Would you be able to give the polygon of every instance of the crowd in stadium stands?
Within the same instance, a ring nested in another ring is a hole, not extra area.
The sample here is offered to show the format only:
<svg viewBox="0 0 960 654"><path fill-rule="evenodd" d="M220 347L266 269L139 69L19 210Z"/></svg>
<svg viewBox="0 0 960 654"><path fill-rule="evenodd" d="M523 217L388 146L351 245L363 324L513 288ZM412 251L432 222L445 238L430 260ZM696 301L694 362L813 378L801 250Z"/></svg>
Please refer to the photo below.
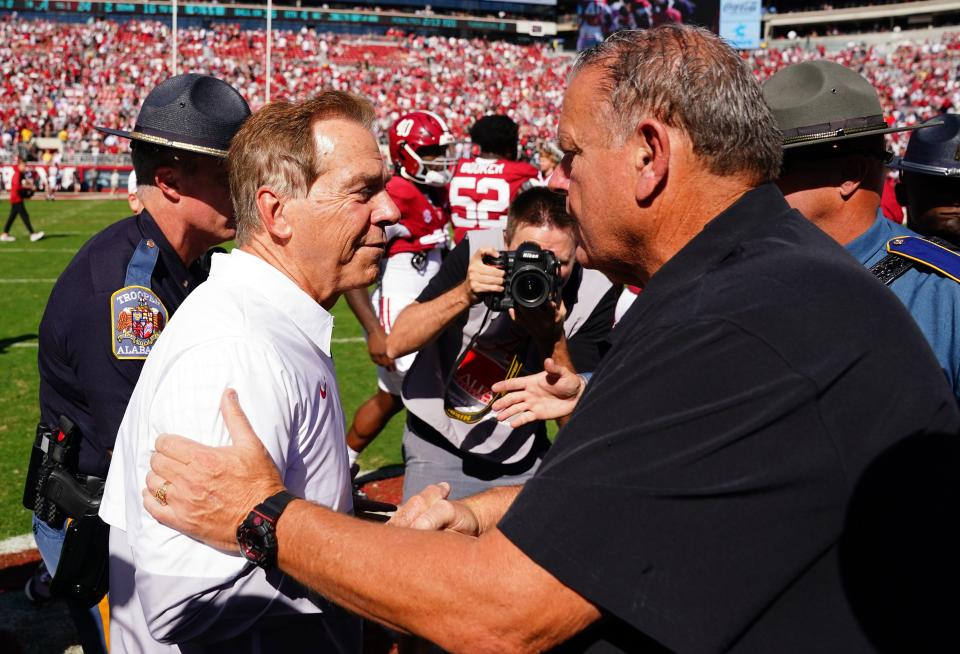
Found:
<svg viewBox="0 0 960 654"><path fill-rule="evenodd" d="M324 87L355 91L370 97L378 108L382 132L402 113L414 107L430 106L446 117L457 137L464 137L469 126L488 111L509 112L522 126L522 140L531 144L552 134L567 68L565 59L556 60L544 45L523 46L439 37L405 36L397 32L378 37L376 43L317 32L305 28L297 32L276 31L272 47L272 99L303 98ZM17 135L58 137L65 143L64 160L76 153L119 152L124 145L109 137L101 140L93 125L130 129L145 92L170 74L169 27L153 21L99 21L81 25L54 22L9 20L0 21L0 68L4 81L0 93L0 112L4 148L9 150ZM265 30L244 30L236 25L218 25L214 29L190 28L178 30L181 71L205 72L222 78L237 88L255 109L264 102Z"/></svg>
<svg viewBox="0 0 960 654"><path fill-rule="evenodd" d="M489 112L508 113L521 127L521 144L531 153L538 143L552 138L570 60L546 46L391 33L369 38L328 34L304 28L296 32L276 30L272 48L272 99L303 99L324 86L361 93L374 100L382 134L399 115L414 108L429 107L446 118L455 136L464 139L470 124ZM94 131L96 125L130 130L145 92L170 75L169 26L151 20L91 21L85 25L8 17L0 21L0 126L2 133L0 160L10 160L15 150L41 160L70 161L77 156L125 152L126 144ZM762 80L789 63L816 58L829 58L860 71L879 89L890 119L914 123L959 104L960 90L952 61L960 47L960 34L948 34L936 43L910 43L848 48L836 53L802 46L757 51L746 55ZM205 72L222 78L239 90L256 110L264 101L265 30L246 30L237 25L219 24L209 28L191 27L179 29L180 71ZM36 137L58 138L63 144L62 155L29 150Z"/></svg>

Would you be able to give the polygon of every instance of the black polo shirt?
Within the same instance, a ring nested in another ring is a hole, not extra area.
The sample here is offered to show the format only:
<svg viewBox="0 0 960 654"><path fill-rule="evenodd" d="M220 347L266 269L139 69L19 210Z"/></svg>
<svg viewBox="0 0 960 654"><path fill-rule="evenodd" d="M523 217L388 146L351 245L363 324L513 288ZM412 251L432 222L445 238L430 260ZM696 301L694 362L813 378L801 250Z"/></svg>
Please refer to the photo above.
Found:
<svg viewBox="0 0 960 654"><path fill-rule="evenodd" d="M55 427L60 415L65 415L78 425L83 437L80 448L78 472L105 477L119 425L143 365L143 360L116 358L112 349L111 295L123 287L128 264L141 239L151 239L161 248L151 279L151 287L171 316L190 292L207 277L200 262L188 268L183 264L150 214L144 212L117 222L92 237L77 253L54 285L40 324L38 364L40 379L39 395L42 421Z"/></svg>
<svg viewBox="0 0 960 654"><path fill-rule="evenodd" d="M844 250L787 205L775 185L754 189L717 217L655 275L614 332L614 344L536 476L528 482L498 527L530 558L603 611L603 620L568 645L570 649L596 651L647 651L663 647L680 652L749 651L864 651L872 648L848 598L840 547L852 498L886 450L918 435L956 434L960 424L956 404L928 345L901 303Z"/></svg>

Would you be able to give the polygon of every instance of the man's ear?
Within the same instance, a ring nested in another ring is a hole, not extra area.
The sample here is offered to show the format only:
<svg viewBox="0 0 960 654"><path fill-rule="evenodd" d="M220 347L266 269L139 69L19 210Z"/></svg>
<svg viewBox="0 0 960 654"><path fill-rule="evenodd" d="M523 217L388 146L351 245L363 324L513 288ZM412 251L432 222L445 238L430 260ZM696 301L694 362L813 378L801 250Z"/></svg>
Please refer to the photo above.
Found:
<svg viewBox="0 0 960 654"><path fill-rule="evenodd" d="M181 195L181 187L180 172L177 168L169 166L159 166L154 171L154 186L160 190L169 201L174 202L179 202Z"/></svg>
<svg viewBox="0 0 960 654"><path fill-rule="evenodd" d="M638 124L635 134L634 165L637 175L635 189L635 197L638 202L642 203L649 202L668 174L671 150L668 131L665 125L659 121L652 119L645 119Z"/></svg>
<svg viewBox="0 0 960 654"><path fill-rule="evenodd" d="M861 156L852 156L843 158L840 168L841 178L839 181L838 189L843 200L848 200L855 192L861 188L869 173L869 166L866 159Z"/></svg>
<svg viewBox="0 0 960 654"><path fill-rule="evenodd" d="M278 240L287 240L293 235L293 227L284 211L286 204L270 187L262 186L256 192L256 203L261 223L269 234Z"/></svg>

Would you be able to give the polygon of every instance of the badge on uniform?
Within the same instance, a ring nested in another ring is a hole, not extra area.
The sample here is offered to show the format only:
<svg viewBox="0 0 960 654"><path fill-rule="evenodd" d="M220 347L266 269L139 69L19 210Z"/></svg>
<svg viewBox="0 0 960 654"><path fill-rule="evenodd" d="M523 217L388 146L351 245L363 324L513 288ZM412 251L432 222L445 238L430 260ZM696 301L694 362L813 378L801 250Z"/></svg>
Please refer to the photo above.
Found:
<svg viewBox="0 0 960 654"><path fill-rule="evenodd" d="M119 359L145 359L163 330L168 318L168 312L156 294L147 287L132 285L120 289L111 295L111 307L112 329L111 344L114 355Z"/></svg>

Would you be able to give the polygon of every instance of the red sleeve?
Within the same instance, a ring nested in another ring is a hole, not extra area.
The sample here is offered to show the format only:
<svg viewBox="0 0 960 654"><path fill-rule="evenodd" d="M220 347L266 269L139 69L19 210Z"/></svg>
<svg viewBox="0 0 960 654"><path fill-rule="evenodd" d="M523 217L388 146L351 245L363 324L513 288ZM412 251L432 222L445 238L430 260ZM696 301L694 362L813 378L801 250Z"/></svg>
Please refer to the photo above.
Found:
<svg viewBox="0 0 960 654"><path fill-rule="evenodd" d="M396 205L401 215L401 223L408 212L411 194L410 184L398 176L394 176L388 182L386 188L389 195Z"/></svg>
<svg viewBox="0 0 960 654"><path fill-rule="evenodd" d="M16 203L21 202L22 198L20 194L21 184L21 172L15 167L11 183L10 194L10 203Z"/></svg>
<svg viewBox="0 0 960 654"><path fill-rule="evenodd" d="M388 247L388 256L402 252L413 252L426 251L436 247L437 243L428 238L426 243L420 239L433 236L437 230L442 230L447 217L442 208L432 205L424 193L411 182L395 176L387 185L387 190L400 212L400 224L406 228L411 236L392 239Z"/></svg>
<svg viewBox="0 0 960 654"><path fill-rule="evenodd" d="M511 162L505 174L510 183L511 193L511 202L517 195L528 187L528 183L532 180L537 180L539 176L539 172L535 167L528 163L524 162Z"/></svg>

